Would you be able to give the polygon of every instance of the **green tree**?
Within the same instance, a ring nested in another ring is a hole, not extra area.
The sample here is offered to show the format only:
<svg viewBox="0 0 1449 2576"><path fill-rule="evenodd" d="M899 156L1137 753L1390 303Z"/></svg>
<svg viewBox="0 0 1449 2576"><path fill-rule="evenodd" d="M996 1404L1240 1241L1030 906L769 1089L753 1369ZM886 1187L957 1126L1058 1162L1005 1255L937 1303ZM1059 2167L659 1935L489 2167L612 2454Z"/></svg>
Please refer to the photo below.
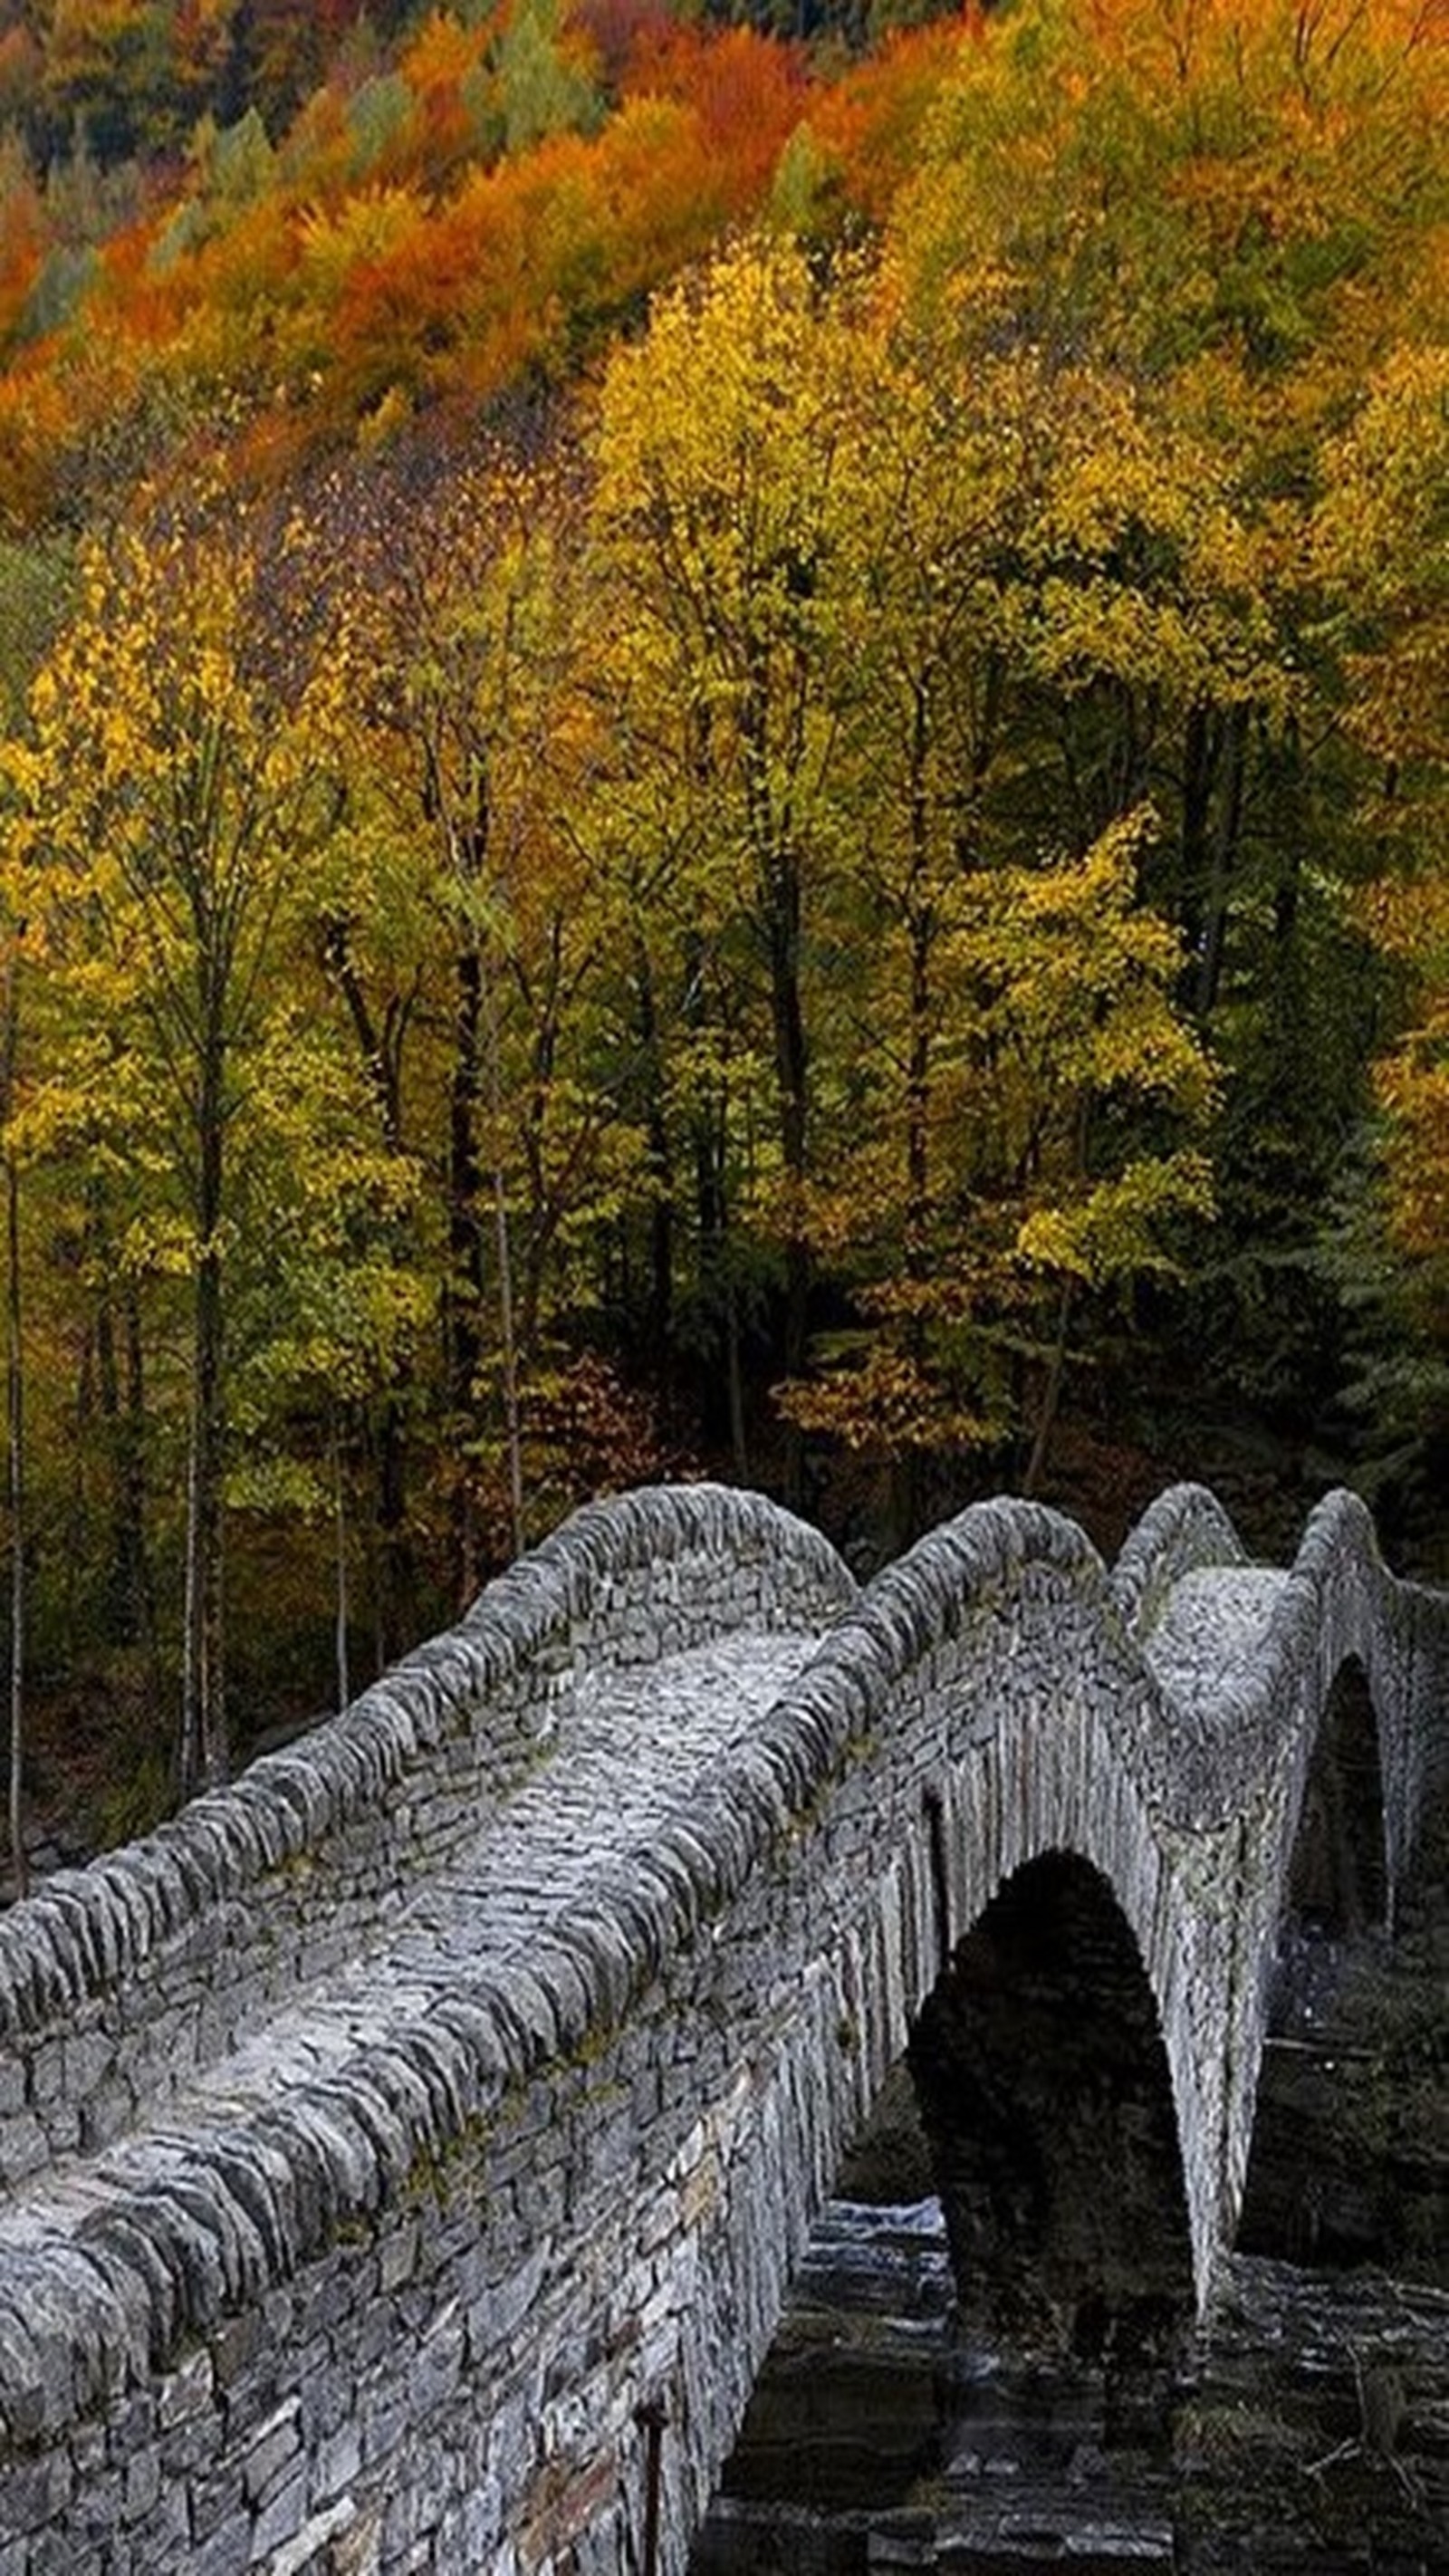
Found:
<svg viewBox="0 0 1449 2576"><path fill-rule="evenodd" d="M159 0L55 0L46 37L42 88L53 132L63 137L82 131L104 165L160 151L178 141L186 111L173 54L174 8Z"/></svg>
<svg viewBox="0 0 1449 2576"><path fill-rule="evenodd" d="M588 131L600 120L599 96L577 51L571 60L559 0L514 0L497 43L497 74L508 152L525 152L549 135L572 130Z"/></svg>

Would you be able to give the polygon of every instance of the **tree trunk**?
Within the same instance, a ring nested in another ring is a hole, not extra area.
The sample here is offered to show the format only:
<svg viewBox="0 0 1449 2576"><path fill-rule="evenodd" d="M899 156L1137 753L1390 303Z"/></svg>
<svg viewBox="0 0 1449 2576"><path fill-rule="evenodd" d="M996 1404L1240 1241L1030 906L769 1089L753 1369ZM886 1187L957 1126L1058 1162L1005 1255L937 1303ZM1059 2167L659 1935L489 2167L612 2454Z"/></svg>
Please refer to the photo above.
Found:
<svg viewBox="0 0 1449 2576"><path fill-rule="evenodd" d="M729 1280L726 1286L725 1322L728 1400L731 1454L736 1479L743 1487L750 1482L750 1464L737 1297L733 1281Z"/></svg>
<svg viewBox="0 0 1449 2576"><path fill-rule="evenodd" d="M1198 944L1198 965L1194 1002L1198 1019L1207 1021L1216 1007L1224 963L1229 915L1229 894L1241 835L1245 788L1249 708L1236 705L1223 713L1218 727L1215 765L1220 772L1217 814L1209 829L1205 821L1203 846L1206 866Z"/></svg>
<svg viewBox="0 0 1449 2576"><path fill-rule="evenodd" d="M512 1549L515 1557L524 1553L525 1525L518 1354L515 1330L511 1249L505 1176L500 1163L495 1163L493 1178L495 1256L497 1265L500 1336L500 1363L504 1416Z"/></svg>
<svg viewBox="0 0 1449 2576"><path fill-rule="evenodd" d="M334 1406L331 1443L333 1476L335 1590L335 1652L337 1705L339 1713L348 1707L351 1697L349 1651L348 1527L340 1412Z"/></svg>
<svg viewBox="0 0 1449 2576"><path fill-rule="evenodd" d="M225 1780L228 1768L224 1684L223 1482L225 1434L224 1351L224 1298L219 1233L223 1201L223 1061L219 1039L207 1051L202 1070L198 1126L199 1183L197 1209L199 1245L193 1315L193 1382L188 1490L182 1716L179 1773L182 1798Z"/></svg>
<svg viewBox="0 0 1449 2576"><path fill-rule="evenodd" d="M1058 1304L1056 1325L1032 1449L1023 1480L1022 1493L1029 1499L1036 1494L1046 1469L1051 1441L1059 1414L1069 1347L1069 1328L1074 1296L1074 1283L1069 1279L1063 1283Z"/></svg>
<svg viewBox="0 0 1449 2576"><path fill-rule="evenodd" d="M106 1589L110 1634L121 1646L155 1645L155 1629L146 1535L146 1485L143 1359L138 1301L131 1281L117 1283L112 1241L99 1191L93 1191L89 1215L100 1282L95 1328L96 1372L109 1466L110 1556Z"/></svg>
<svg viewBox="0 0 1449 2576"><path fill-rule="evenodd" d="M484 1281L478 1206L481 1172L477 1127L481 1085L483 969L478 945L470 941L458 954L456 968L454 1061L451 1075L448 1206L450 1263L443 1315L447 1393L453 1438L461 1445L471 1428L481 1364L480 1320ZM453 1593L458 1603L469 1601L478 1587L477 1540L470 1474L461 1454L453 1463Z"/></svg>
<svg viewBox="0 0 1449 2576"><path fill-rule="evenodd" d="M1186 712L1182 746L1182 795L1179 850L1179 926L1190 963L1186 971L1196 989L1200 987L1206 931L1209 820L1216 761L1215 730L1208 706L1196 701Z"/></svg>
<svg viewBox="0 0 1449 2576"><path fill-rule="evenodd" d="M525 1528L519 1378L512 1255L506 1181L502 1155L503 1088L496 988L490 978L487 989L488 1072L493 1145L492 1187L499 1318L500 1354L512 1547L515 1557L522 1554L525 1543Z"/></svg>
<svg viewBox="0 0 1449 2576"><path fill-rule="evenodd" d="M145 1368L140 1302L134 1281L126 1282L123 1303L123 1335L126 1366L118 1476L120 1497L119 1508L127 1517L129 1533L128 1562L135 1588L133 1637L146 1647L158 1704L160 1699L159 1630L153 1569L147 1534L148 1505L147 1428L145 1401Z"/></svg>
<svg viewBox="0 0 1449 2576"><path fill-rule="evenodd" d="M727 1424L715 1415L716 1381L711 1373L706 1384L706 1403L717 1431L727 1431L736 1478L743 1484L749 1481L749 1459L739 1304L730 1234L727 1177L729 1106L727 1075L721 1075L689 1120L689 1141L693 1170L698 1292L713 1324L717 1320L723 1338ZM686 943L685 1017L696 1036L706 1025L704 952L698 940Z"/></svg>
<svg viewBox="0 0 1449 2576"><path fill-rule="evenodd" d="M406 1359L394 1360L377 1418L375 1445L376 1578L372 1586L375 1669L382 1671L397 1651L405 1611L410 1602L412 1572L406 1537L406 1464L405 1399L411 1373ZM391 996L379 1020L375 1017L353 951L350 921L338 916L325 924L323 958L344 1002L355 1033L387 1150L400 1157L404 1149L402 1058L416 993Z"/></svg>
<svg viewBox="0 0 1449 2576"><path fill-rule="evenodd" d="M928 1265L929 1218L929 1144L932 1018L931 971L935 924L929 885L929 823L927 773L930 728L927 692L924 683L917 683L913 698L909 809L910 854L907 916L910 950L910 1003L907 1095L906 1208L904 1230L905 1266L909 1277L920 1280Z"/></svg>
<svg viewBox="0 0 1449 2576"><path fill-rule="evenodd" d="M674 1175L668 1122L665 1114L663 1066L653 978L648 954L641 940L636 947L636 988L645 1091L645 1145L651 1184L649 1292L646 1331L648 1353L656 1370L663 1365L669 1339L673 1300Z"/></svg>
<svg viewBox="0 0 1449 2576"><path fill-rule="evenodd" d="M906 1082L906 1151L903 1262L906 1279L920 1286L930 1271L930 1127L933 999L932 970L936 923L930 892L930 817L928 779L930 708L926 684L918 678L913 693L908 807L909 871L904 914L909 946L909 1031ZM893 1554L902 1553L920 1534L925 1463L913 1442L895 1449L889 1463L887 1507ZM902 1337L909 1360L922 1369L926 1358L926 1327L918 1306L913 1303L905 1318Z"/></svg>
<svg viewBox="0 0 1449 2576"><path fill-rule="evenodd" d="M406 1530L406 1454L402 1397L395 1382L383 1398L375 1434L377 1540L373 1611L374 1662L380 1673L397 1653L402 1625L411 1590L411 1571Z"/></svg>
<svg viewBox="0 0 1449 2576"><path fill-rule="evenodd" d="M782 1156L789 1200L785 1246L785 1292L782 1343L782 1372L787 1381L803 1378L808 1358L811 1258L804 1227L803 1194L808 1166L808 1056L801 991L801 885L798 867L790 851L775 851L767 872L767 930L778 1115ZM797 1425L786 1428L783 1480L787 1505L798 1511L804 1502L804 1438Z"/></svg>

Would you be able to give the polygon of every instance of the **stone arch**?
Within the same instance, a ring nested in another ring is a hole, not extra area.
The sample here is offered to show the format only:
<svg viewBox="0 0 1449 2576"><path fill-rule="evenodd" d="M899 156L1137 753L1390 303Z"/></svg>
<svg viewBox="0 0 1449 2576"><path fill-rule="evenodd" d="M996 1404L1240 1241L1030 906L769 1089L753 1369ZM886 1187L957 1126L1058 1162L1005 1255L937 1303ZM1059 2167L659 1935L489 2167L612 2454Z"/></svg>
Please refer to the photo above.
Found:
<svg viewBox="0 0 1449 2576"><path fill-rule="evenodd" d="M1192 2239L1173 2085L1156 2002L1135 1936L1107 1877L1083 1856L1054 1848L1018 1867L956 1946L914 2024L909 2055L945 2214L963 2313L988 2333L1039 2340L1089 2356L1161 2350L1191 2316L1195 2302Z"/></svg>
<svg viewBox="0 0 1449 2576"><path fill-rule="evenodd" d="M1385 2258L1381 2213L1335 2118L1335 2027L1343 2045L1343 1984L1347 1954L1389 1924L1391 1877L1380 1724L1368 1672L1357 1654L1344 1656L1320 1711L1292 1827L1267 1966L1265 2025L1251 2109L1237 2241L1243 2251L1308 2266Z"/></svg>
<svg viewBox="0 0 1449 2576"><path fill-rule="evenodd" d="M1300 1804L1285 1885L1285 1912L1302 1926L1336 1939L1387 1921L1389 1886L1385 1804L1379 1724L1367 1674L1359 1657L1350 1655L1341 1663L1319 1718Z"/></svg>

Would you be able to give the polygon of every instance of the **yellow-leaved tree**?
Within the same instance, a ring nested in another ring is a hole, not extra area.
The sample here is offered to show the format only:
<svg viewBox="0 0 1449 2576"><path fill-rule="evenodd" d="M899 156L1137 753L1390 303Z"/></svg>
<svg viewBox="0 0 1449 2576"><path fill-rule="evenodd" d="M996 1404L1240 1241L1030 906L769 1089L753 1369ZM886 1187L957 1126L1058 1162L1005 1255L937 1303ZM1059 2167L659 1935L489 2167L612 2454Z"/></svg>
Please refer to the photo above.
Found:
<svg viewBox="0 0 1449 2576"><path fill-rule="evenodd" d="M1342 722L1368 761L1359 818L1371 874L1359 898L1358 917L1401 974L1404 1004L1399 1034L1375 1066L1377 1098L1385 1119L1384 1152L1390 1234L1429 1285L1430 1331L1440 1340L1449 1248L1449 751L1449 354L1441 344L1397 350L1369 388L1352 428L1334 445L1314 525L1314 564L1344 676Z"/></svg>
<svg viewBox="0 0 1449 2576"><path fill-rule="evenodd" d="M105 1236L98 1257L163 1299L178 1296L186 1411L184 1588L177 1777L183 1795L224 1776L229 1758L224 1684L223 1543L237 1318L253 1285L253 1328L284 1282L344 1253L335 1212L343 1199L364 1211L406 1185L402 1175L354 1148L355 1095L307 990L316 900L310 873L337 820L337 709L314 573L298 534L277 511L215 488L183 499L161 494L142 515L83 546L76 604L31 687L28 722L4 747L14 810L12 853L50 948L45 1049L21 1131L26 1151L65 1157L91 1174Z"/></svg>
<svg viewBox="0 0 1449 2576"><path fill-rule="evenodd" d="M329 975L361 1051L383 1136L408 1137L435 1174L441 1211L442 1423L454 1593L466 1601L489 1563L523 1545L536 1517L528 1421L550 1373L552 1313L578 1289L579 1247L600 1229L637 1158L635 1132L617 1097L598 998L628 925L605 873L593 865L581 822L598 753L599 713L580 685L582 662L596 652L574 481L564 463L482 446L466 458L422 458L343 500L351 526L341 602L352 752L346 830L336 845L326 934Z"/></svg>
<svg viewBox="0 0 1449 2576"><path fill-rule="evenodd" d="M609 652L611 687L629 729L631 767L656 782L655 810L682 854L698 936L693 991L709 988L711 960L729 954L728 986L753 1026L692 1030L691 1047L712 1089L726 1061L736 1065L736 1090L756 1091L755 1059L768 1067L772 1124L744 1184L756 1230L778 1256L783 1277L781 1347L787 1375L805 1367L811 1287L811 1194L821 1154L812 1023L839 876L845 709L859 685L852 650L863 532L846 524L863 482L847 463L860 435L874 355L841 285L826 291L795 244L760 236L736 245L699 278L657 302L646 339L616 352L603 383L596 448L595 528L619 605ZM798 1497L799 1449L791 1448L785 1478Z"/></svg>
<svg viewBox="0 0 1449 2576"><path fill-rule="evenodd" d="M1066 1369L1073 1309L1085 1294L1119 1294L1142 1276L1174 1270L1174 1237L1184 1218L1211 1213L1214 1188L1202 1137L1213 1099L1212 1066L1174 999L1183 959L1176 935L1139 902L1137 879L1152 817L1142 810L1105 829L1084 853L993 864L960 878L944 903L935 963L945 1000L932 1014L928 1085L913 1049L913 981L889 976L892 942L883 942L870 1016L877 1042L860 1060L856 1091L860 1145L842 1160L837 1185L850 1214L847 1254L858 1321L824 1338L821 1371L786 1388L783 1400L797 1420L893 1463L899 1511L910 1517L914 1458L954 1447L998 1444L1019 1426L1025 1368L1038 1377L1024 1487L1032 1491L1042 1472ZM906 1188L889 1141L905 1130Z"/></svg>
<svg viewBox="0 0 1449 2576"><path fill-rule="evenodd" d="M711 1176L782 1262L782 1412L793 1433L828 1431L890 1459L907 1524L911 1459L931 1449L998 1440L1019 1413L1023 1353L1041 1363L1040 1448L1056 1405L1072 1294L1166 1263L1171 1219L1208 1204L1206 1166L1190 1142L1211 1097L1206 1058L1178 1015L1182 945L1141 899L1149 846L1135 764L1063 792L1062 746L1084 703L1140 685L1144 707L1242 690L1260 637L1223 602L1243 571L1216 483L1140 419L1126 391L1084 369L1051 369L1033 352L966 351L926 316L900 262L851 261L824 275L791 246L767 239L745 244L656 308L648 335L609 370L601 406L595 527L618 602L604 656L628 744L620 829L655 838L663 878L691 904L691 1024L672 1034L673 1099L685 1107L692 1075L730 1105ZM849 1329L814 1330L813 1273L853 1299ZM773 1089L772 1131L759 1130L761 1064ZM1049 1277L1055 1306L1049 1334L1033 1318ZM697 1014L713 995L709 1048Z"/></svg>

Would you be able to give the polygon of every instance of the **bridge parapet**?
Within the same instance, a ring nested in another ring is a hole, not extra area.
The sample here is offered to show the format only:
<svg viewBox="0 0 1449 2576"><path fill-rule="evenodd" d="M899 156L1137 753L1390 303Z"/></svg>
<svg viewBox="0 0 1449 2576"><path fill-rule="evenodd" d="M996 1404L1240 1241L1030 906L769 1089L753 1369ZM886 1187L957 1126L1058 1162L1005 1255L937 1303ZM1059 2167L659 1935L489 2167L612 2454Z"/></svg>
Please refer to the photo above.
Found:
<svg viewBox="0 0 1449 2576"><path fill-rule="evenodd" d="M584 1509L485 1589L457 1627L419 1647L335 1719L257 1763L231 1786L206 1793L149 1836L83 1869L60 1873L0 1921L0 2194L59 2155L92 2152L235 2047L264 2013L328 1977L375 1938L406 1891L457 1848L545 1748L580 1674L649 1661L743 1626L818 1630L855 1596L854 1581L822 1535L759 1496L702 1485L646 1489Z"/></svg>
<svg viewBox="0 0 1449 2576"><path fill-rule="evenodd" d="M1111 1575L1112 1596L1128 1632L1140 1642L1156 1622L1173 1588L1186 1575L1208 1568L1237 1566L1247 1562L1247 1553L1226 1511L1208 1488L1188 1481L1166 1489L1147 1509L1123 1545Z"/></svg>

